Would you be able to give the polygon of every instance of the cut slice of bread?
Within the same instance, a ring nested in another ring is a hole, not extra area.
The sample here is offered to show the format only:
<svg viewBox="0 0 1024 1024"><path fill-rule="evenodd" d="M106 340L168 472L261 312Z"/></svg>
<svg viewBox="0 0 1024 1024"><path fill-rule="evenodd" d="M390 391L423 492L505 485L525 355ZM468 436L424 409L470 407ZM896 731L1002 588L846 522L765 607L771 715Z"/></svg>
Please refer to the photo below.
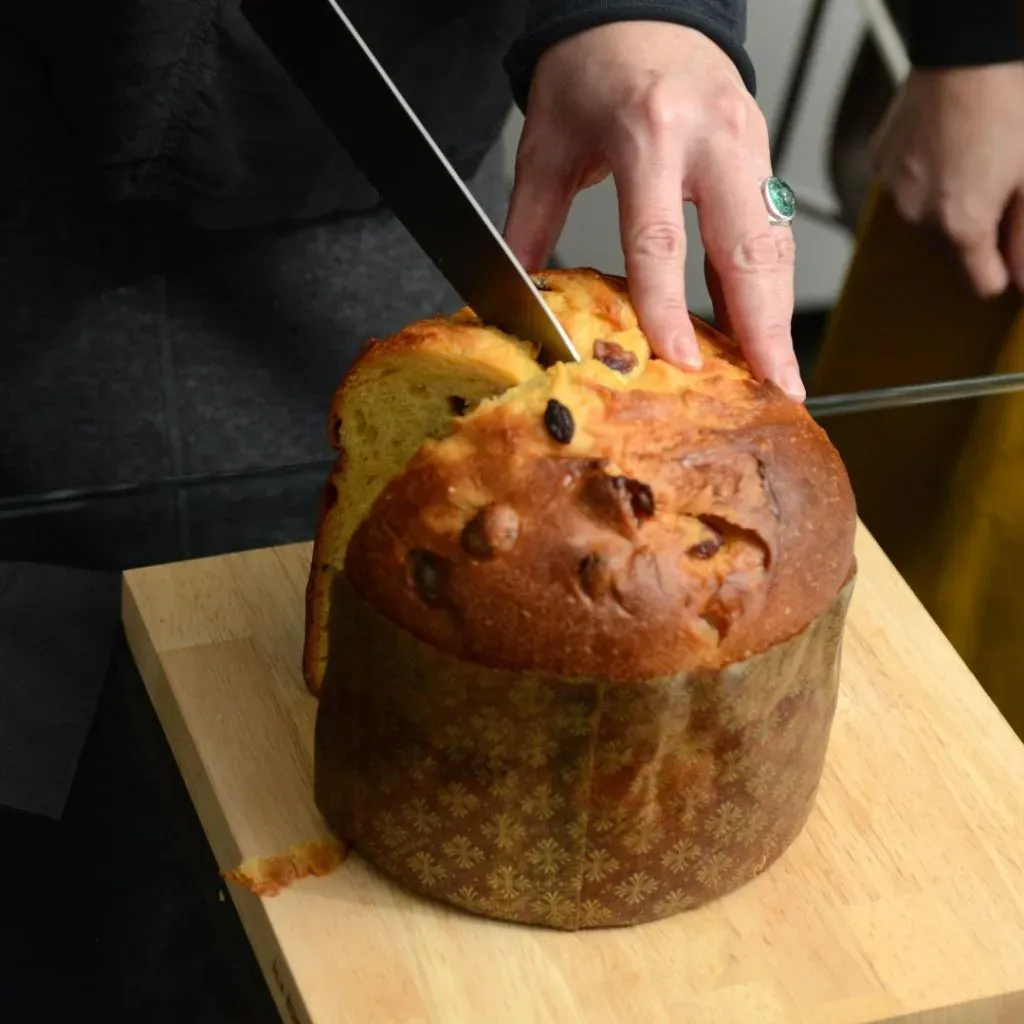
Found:
<svg viewBox="0 0 1024 1024"><path fill-rule="evenodd" d="M466 309L452 317L433 319L414 324L385 339L370 341L335 393L330 412L329 438L339 455L323 494L308 585L303 673L309 690L318 694L327 658L327 620L331 582L342 566L349 539L387 482L405 466L427 438L441 439L451 431L453 420L486 399L542 373L532 345L481 326Z"/></svg>

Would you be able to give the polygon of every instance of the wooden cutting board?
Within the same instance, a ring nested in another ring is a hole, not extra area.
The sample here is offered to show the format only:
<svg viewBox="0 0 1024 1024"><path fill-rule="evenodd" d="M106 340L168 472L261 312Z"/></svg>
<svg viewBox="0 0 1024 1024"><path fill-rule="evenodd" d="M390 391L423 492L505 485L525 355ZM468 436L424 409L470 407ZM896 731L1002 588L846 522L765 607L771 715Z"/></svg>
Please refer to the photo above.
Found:
<svg viewBox="0 0 1024 1024"><path fill-rule="evenodd" d="M259 897L232 883L229 887L285 1020L353 1024L443 1022L447 1024L662 1024L848 1024L893 1020L1014 1024L1024 1020L1024 748L869 535L858 539L860 575L847 630L841 693L819 800L804 833L777 864L753 883L709 907L634 929L569 934L489 922L405 894L352 855L329 875L296 881L277 896ZM292 846L329 838L312 801L314 701L302 685L300 667L308 544L132 571L125 575L124 622L135 657L222 870L234 869L244 858L284 855Z"/></svg>

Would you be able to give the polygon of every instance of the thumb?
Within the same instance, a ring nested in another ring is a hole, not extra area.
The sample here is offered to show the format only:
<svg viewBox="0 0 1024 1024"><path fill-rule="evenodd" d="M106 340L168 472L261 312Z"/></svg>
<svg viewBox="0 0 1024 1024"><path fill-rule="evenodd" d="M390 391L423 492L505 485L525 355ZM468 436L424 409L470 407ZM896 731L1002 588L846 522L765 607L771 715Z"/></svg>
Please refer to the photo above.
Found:
<svg viewBox="0 0 1024 1024"><path fill-rule="evenodd" d="M993 221L982 230L965 235L954 235L952 240L954 245L959 251L965 269L977 294L984 299L995 297L1003 293L1010 284L1012 268L1008 266L999 248L999 222Z"/></svg>
<svg viewBox="0 0 1024 1024"><path fill-rule="evenodd" d="M527 271L542 270L546 265L568 218L574 192L568 175L560 172L551 162L532 158L527 150L521 146L504 231L507 243Z"/></svg>
<svg viewBox="0 0 1024 1024"><path fill-rule="evenodd" d="M1005 242L1005 257L1018 291L1024 292L1024 186L1014 196L1006 215Z"/></svg>

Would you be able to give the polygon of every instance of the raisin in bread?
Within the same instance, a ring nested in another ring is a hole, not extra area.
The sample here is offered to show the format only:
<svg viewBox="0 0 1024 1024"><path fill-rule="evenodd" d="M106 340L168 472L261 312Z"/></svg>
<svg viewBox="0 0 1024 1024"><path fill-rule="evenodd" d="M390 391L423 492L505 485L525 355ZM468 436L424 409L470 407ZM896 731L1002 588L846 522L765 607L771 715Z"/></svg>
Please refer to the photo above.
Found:
<svg viewBox="0 0 1024 1024"><path fill-rule="evenodd" d="M534 347L481 325L469 311L416 324L368 347L334 397L332 435L340 450L318 525L307 598L306 679L320 697L315 738L315 798L332 831L396 880L421 893L493 918L571 928L638 923L699 905L755 877L794 840L814 803L836 702L842 631L854 577L855 507L846 473L832 445L802 407L753 379L734 343L695 320L705 363L700 373L685 373L651 356L622 281L587 269L544 274L543 295L581 352L582 362L541 368Z"/></svg>

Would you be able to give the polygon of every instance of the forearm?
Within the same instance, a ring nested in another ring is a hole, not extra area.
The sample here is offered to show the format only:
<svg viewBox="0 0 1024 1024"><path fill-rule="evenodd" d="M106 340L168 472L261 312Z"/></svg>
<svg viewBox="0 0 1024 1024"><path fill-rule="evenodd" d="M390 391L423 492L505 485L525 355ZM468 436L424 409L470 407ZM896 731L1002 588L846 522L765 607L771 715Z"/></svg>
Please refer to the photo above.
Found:
<svg viewBox="0 0 1024 1024"><path fill-rule="evenodd" d="M914 67L923 69L978 66L1024 59L1024 25L1022 21L1020 0L911 0L908 21L910 58Z"/></svg>
<svg viewBox="0 0 1024 1024"><path fill-rule="evenodd" d="M754 70L745 48L747 1L743 0L530 0L525 32L509 52L506 65L517 102L524 110L534 66L542 53L560 40L590 28L611 22L634 20L655 20L678 24L697 29L714 41L733 59L750 91L754 92L756 85Z"/></svg>

